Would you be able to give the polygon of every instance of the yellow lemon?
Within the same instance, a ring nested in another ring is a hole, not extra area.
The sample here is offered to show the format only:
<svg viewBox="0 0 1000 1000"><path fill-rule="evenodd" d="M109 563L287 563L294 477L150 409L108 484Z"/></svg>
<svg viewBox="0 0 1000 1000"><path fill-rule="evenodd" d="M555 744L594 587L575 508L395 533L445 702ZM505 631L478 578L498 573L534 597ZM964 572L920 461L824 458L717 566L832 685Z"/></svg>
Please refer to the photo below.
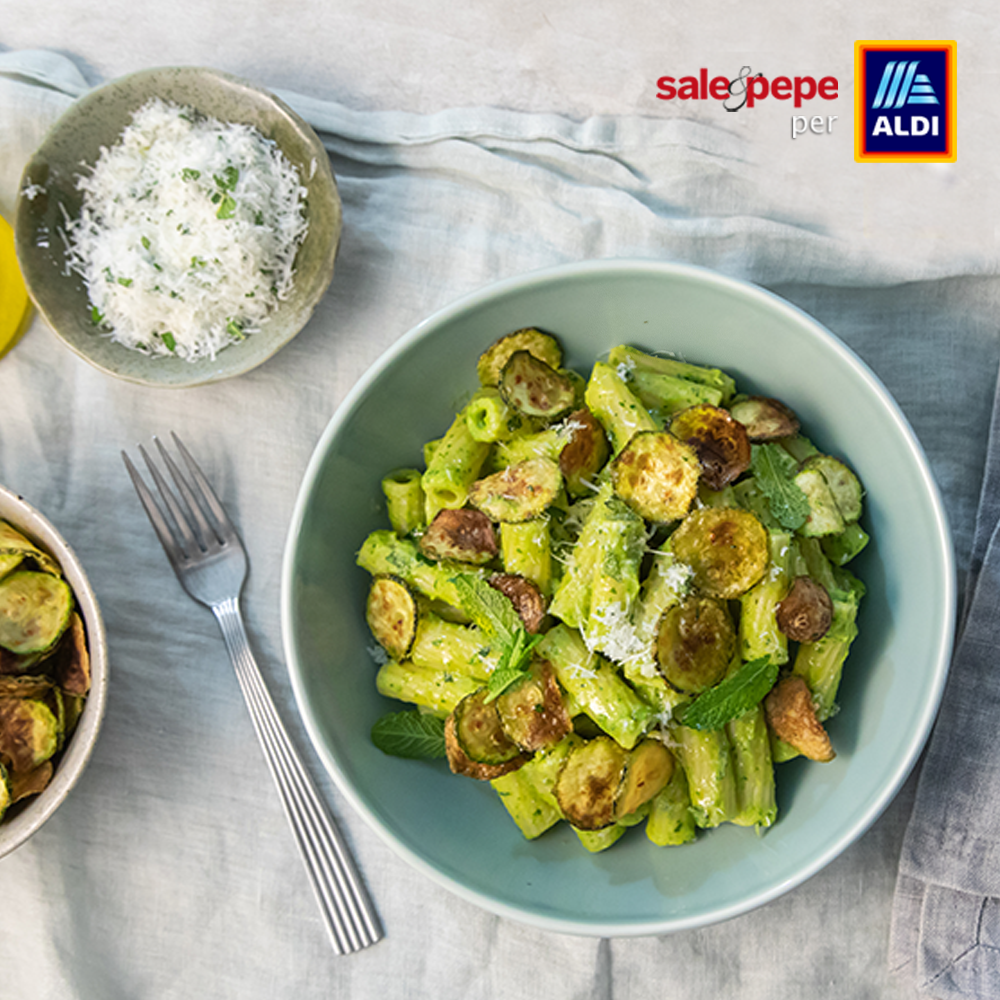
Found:
<svg viewBox="0 0 1000 1000"><path fill-rule="evenodd" d="M0 358L9 350L27 328L31 319L31 304L16 256L13 231L5 219L0 216Z"/></svg>

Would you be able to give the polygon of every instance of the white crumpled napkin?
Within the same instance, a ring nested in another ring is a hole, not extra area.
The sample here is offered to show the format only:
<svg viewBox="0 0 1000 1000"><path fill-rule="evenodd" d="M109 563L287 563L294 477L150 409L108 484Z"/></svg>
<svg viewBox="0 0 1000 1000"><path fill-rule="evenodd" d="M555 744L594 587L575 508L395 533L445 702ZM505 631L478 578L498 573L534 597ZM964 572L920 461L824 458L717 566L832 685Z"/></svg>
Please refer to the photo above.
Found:
<svg viewBox="0 0 1000 1000"><path fill-rule="evenodd" d="M994 411L958 642L940 714L922 767L916 800L903 845L894 905L890 962L895 970L914 979L921 993L938 998L1000 998L1000 688L1000 394L994 401Z"/></svg>

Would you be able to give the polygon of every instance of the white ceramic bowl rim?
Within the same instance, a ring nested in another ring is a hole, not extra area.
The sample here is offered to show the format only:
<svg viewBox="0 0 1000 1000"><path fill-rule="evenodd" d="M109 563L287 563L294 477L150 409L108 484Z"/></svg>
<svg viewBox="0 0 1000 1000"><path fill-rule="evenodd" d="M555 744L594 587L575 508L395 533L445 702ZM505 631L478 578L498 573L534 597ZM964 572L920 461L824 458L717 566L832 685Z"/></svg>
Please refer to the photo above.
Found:
<svg viewBox="0 0 1000 1000"><path fill-rule="evenodd" d="M48 787L15 815L0 824L0 857L10 853L30 838L55 812L76 784L92 754L105 712L107 696L107 665L105 628L96 597L75 553L51 522L16 493L0 485L0 519L10 520L18 530L40 545L57 560L73 590L79 608L87 625L92 674L92 686L82 715L61 757ZM20 516L16 517L7 510L17 510Z"/></svg>
<svg viewBox="0 0 1000 1000"><path fill-rule="evenodd" d="M894 798L916 764L937 714L949 667L955 619L956 581L950 531L940 493L921 445L901 410L881 381L854 352L806 312L765 289L699 266L639 259L607 259L559 265L499 281L457 299L411 328L369 368L340 404L320 438L304 475L287 534L282 573L281 614L284 648L294 694L312 743L343 795L392 850L437 883L486 910L546 930L579 935L609 937L655 935L714 924L748 912L788 892L824 868L869 829ZM616 274L691 278L765 304L769 310L784 311L822 336L886 410L908 450L933 509L935 536L927 541L945 572L941 583L944 608L939 644L927 653L934 666L927 699L890 776L862 814L836 840L795 873L795 877L748 896L729 906L693 916L632 922L575 921L509 906L466 886L435 868L390 832L348 779L324 741L308 702L292 637L292 582L295 542L300 530L310 494L331 444L357 404L386 370L428 332L480 304L557 279Z"/></svg>

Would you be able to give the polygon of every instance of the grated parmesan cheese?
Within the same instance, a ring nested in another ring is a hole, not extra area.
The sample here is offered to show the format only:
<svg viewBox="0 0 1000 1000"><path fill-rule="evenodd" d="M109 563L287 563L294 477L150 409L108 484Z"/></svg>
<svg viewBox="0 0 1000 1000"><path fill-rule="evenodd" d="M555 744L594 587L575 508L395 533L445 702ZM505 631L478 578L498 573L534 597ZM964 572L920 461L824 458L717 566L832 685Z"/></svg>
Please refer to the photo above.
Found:
<svg viewBox="0 0 1000 1000"><path fill-rule="evenodd" d="M81 275L88 291L94 321L113 341L152 355L174 355L189 361L214 357L220 349L259 330L261 322L290 293L294 278L294 258L308 228L303 209L305 192L297 171L276 145L251 126L221 122L155 98L138 110L114 147L105 147L89 175L80 175L77 186L84 196L79 218L66 220L67 266Z"/></svg>

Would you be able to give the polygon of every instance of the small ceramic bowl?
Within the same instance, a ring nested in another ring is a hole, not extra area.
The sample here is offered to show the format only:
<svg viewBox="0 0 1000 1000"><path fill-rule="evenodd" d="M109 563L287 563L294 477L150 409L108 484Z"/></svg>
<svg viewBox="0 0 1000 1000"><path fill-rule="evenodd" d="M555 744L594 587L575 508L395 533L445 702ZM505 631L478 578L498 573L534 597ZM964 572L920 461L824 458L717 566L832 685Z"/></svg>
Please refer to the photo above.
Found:
<svg viewBox="0 0 1000 1000"><path fill-rule="evenodd" d="M107 645L103 621L97 600L78 557L53 525L21 497L0 486L0 517L53 557L59 564L65 578L72 588L86 629L91 670L91 686L83 711L71 736L57 760L52 780L41 793L11 806L0 823L0 858L22 845L48 820L70 793L90 759L104 717L108 680Z"/></svg>
<svg viewBox="0 0 1000 1000"><path fill-rule="evenodd" d="M827 329L795 307L764 290L699 268L653 262L609 261L571 265L504 281L450 305L411 330L358 382L321 437L302 484L286 546L281 604L286 653L296 697L315 746L344 793L376 832L411 864L445 887L493 912L554 931L607 937L660 934L718 922L770 901L818 871L860 837L895 795L920 753L936 713L948 668L954 619L955 585L950 536L938 491L918 442L895 402L868 367ZM522 837L488 783L453 776L444 763L386 757L370 741L370 727L380 715L401 706L377 694L364 606L371 578L356 566L356 554L367 533L386 524L380 478L390 469L421 464L423 443L439 436L477 386L476 359L494 339L524 326L537 326L561 338L567 366L584 373L614 345L624 343L727 370L745 392L779 397L796 412L816 446L851 463L866 488L865 524L873 540L851 567L868 588L838 697L841 711L827 723L838 755L825 765L799 759L778 765L778 821L762 836L728 823L683 847L657 848L637 827L602 854L588 855L565 823L530 843Z"/></svg>
<svg viewBox="0 0 1000 1000"><path fill-rule="evenodd" d="M14 221L17 256L32 298L57 335L76 353L106 373L134 382L161 387L188 387L217 381L245 373L264 362L294 337L308 321L332 279L342 224L341 204L325 148L311 127L278 98L236 77L206 68L177 67L152 69L129 75L92 91L75 102L55 124L24 170ZM220 120L251 125L277 144L299 172L306 191L308 231L295 259L296 277L291 295L265 320L260 331L220 351L215 358L190 362L178 358L149 356L126 347L94 330L87 290L76 272L67 273L63 243L59 236L66 212L72 218L78 215L83 195L76 189L77 177L96 161L103 147L113 146L135 111L155 96Z"/></svg>

